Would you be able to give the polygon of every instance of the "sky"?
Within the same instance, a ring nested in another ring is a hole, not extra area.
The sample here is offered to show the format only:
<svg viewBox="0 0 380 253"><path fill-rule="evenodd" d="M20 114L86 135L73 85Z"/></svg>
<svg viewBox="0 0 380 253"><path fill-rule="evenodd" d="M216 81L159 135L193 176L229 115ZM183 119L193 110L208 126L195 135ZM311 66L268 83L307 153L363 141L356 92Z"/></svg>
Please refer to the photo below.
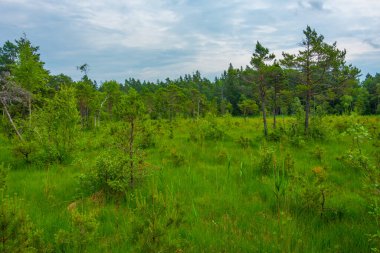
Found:
<svg viewBox="0 0 380 253"><path fill-rule="evenodd" d="M0 46L7 40L12 41L26 35L33 45L40 47L41 60L45 62L45 67L53 74L67 74L77 81L82 76L76 67L85 63L89 65L88 77L99 82L110 80L122 82L129 78L153 81L169 78L173 79L199 70L202 76L212 79L227 69L231 62L235 68L248 65L257 40L280 58L282 52L296 53L303 38L303 30L309 25L325 37L325 41L329 43L337 42L338 48L347 50L346 61L362 70L362 79L368 73L372 74L380 73L380 0L220 0L216 1L188 0L52 0L0 0Z"/></svg>

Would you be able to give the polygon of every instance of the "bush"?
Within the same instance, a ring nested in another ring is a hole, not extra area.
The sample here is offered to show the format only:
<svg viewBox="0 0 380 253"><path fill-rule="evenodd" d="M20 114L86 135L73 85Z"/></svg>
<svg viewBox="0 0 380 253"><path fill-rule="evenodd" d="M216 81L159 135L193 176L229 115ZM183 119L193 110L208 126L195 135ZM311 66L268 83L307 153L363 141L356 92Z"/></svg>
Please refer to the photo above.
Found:
<svg viewBox="0 0 380 253"><path fill-rule="evenodd" d="M63 230L59 230L55 235L55 239L56 247L58 252L88 252L87 249L89 245L95 241L95 237L99 223L96 218L96 213L82 214L75 209L71 211L71 227L69 231Z"/></svg>
<svg viewBox="0 0 380 253"><path fill-rule="evenodd" d="M197 120L195 125L191 127L189 134L189 140L191 141L203 143L206 140L212 140L216 141L221 140L226 136L225 131L217 122L216 118L212 115L208 115L205 119L199 119Z"/></svg>
<svg viewBox="0 0 380 253"><path fill-rule="evenodd" d="M136 197L136 207L133 211L134 215L134 219L132 221L132 244L135 248L133 252L182 252L187 243L184 235L185 231L180 230L181 225L185 223L184 218L185 212L177 202L172 199L168 199L165 195L160 192L155 192L153 195L146 198L140 196Z"/></svg>
<svg viewBox="0 0 380 253"><path fill-rule="evenodd" d="M274 149L265 145L260 148L260 155L259 153L260 160L258 165L259 169L259 171L265 175L269 175L273 170L274 158Z"/></svg>
<svg viewBox="0 0 380 253"><path fill-rule="evenodd" d="M170 152L170 156L169 158L173 165L177 167L184 165L186 161L184 155L180 154L176 149L172 149Z"/></svg>
<svg viewBox="0 0 380 253"><path fill-rule="evenodd" d="M10 167L6 167L2 162L0 165L0 191L3 191L3 193L6 189L6 179L8 174L9 168Z"/></svg>
<svg viewBox="0 0 380 253"><path fill-rule="evenodd" d="M88 173L80 175L80 181L82 190L86 193L93 193L101 191L108 197L124 197L126 191L132 187L130 175L131 175L131 159L123 153L122 153L115 150L112 152L105 153L97 159L95 168L91 169ZM136 153L134 163L136 171L134 173L135 179L141 179L144 175L144 164L142 160L142 155Z"/></svg>
<svg viewBox="0 0 380 253"><path fill-rule="evenodd" d="M42 232L35 228L33 223L25 212L21 206L21 202L18 198L14 197L12 198L6 197L1 199L0 206L0 252L47 252L48 248L44 244L42 240Z"/></svg>
<svg viewBox="0 0 380 253"><path fill-rule="evenodd" d="M237 141L242 148L247 149L247 148L252 146L252 140L246 137L240 136L239 140Z"/></svg>
<svg viewBox="0 0 380 253"><path fill-rule="evenodd" d="M344 166L349 169L359 172L367 172L370 167L369 161L368 157L362 154L359 150L355 149L351 149L341 156L336 159L340 161L341 161Z"/></svg>

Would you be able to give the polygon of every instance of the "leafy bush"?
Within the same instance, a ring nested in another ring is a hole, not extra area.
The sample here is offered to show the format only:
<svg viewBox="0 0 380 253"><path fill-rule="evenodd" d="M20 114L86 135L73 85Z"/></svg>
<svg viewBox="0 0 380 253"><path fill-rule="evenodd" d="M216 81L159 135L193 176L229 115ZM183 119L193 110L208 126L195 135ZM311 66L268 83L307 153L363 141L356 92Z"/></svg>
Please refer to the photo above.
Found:
<svg viewBox="0 0 380 253"><path fill-rule="evenodd" d="M85 193L93 193L101 191L108 197L124 197L124 193L131 187L131 161L128 156L126 156L122 153L115 150L112 152L105 153L97 159L95 168L80 176L81 187ZM137 154L135 157L134 165L139 165L135 169L138 171L134 175L136 179L141 179L144 175L144 165L141 155Z"/></svg>
<svg viewBox="0 0 380 253"><path fill-rule="evenodd" d="M226 136L225 131L218 123L215 117L216 116L208 115L206 118L202 119L198 119L195 124L191 128L189 134L189 140L191 141L203 143L206 140L212 140L216 141L221 140Z"/></svg>
<svg viewBox="0 0 380 253"><path fill-rule="evenodd" d="M76 106L75 91L73 88L63 88L58 92L57 92L53 99L49 100L44 109L35 113L36 117L35 121L34 134L37 142L39 143L42 150L41 158L47 162L56 162L54 161L62 162L69 158L76 145L76 139L78 132L78 125L80 118L79 113Z"/></svg>
<svg viewBox="0 0 380 253"><path fill-rule="evenodd" d="M341 161L344 166L349 169L359 172L367 172L370 166L368 157L362 154L359 150L355 149L351 149L341 156L336 159L340 161Z"/></svg>

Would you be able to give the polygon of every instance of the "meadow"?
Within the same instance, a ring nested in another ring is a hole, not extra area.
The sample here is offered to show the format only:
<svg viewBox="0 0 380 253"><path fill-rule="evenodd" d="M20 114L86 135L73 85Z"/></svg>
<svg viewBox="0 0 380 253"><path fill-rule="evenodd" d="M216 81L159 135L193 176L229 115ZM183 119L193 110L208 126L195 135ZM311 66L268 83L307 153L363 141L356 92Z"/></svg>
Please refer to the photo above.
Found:
<svg viewBox="0 0 380 253"><path fill-rule="evenodd" d="M279 117L276 130L270 129L268 137L264 138L261 118L219 117L207 116L199 119L145 120L137 130L138 155L134 187L118 190L123 179L116 176L112 182L107 181L113 174L98 176L102 163L117 167L118 157L115 145L119 141L118 129L122 128L118 123L106 122L96 129L82 130L75 141L75 148L64 162L44 163L39 152L31 153L27 160L15 152L14 142L3 134L0 138L0 165L3 171L8 170L2 193L2 216L10 209L19 218L18 225L28 223L28 231L38 238L36 246L29 248L31 252L379 252L379 210L377 206L380 153L380 118L376 116L325 116L313 125L308 136L302 135L302 124L294 117ZM106 178L107 186L96 183L90 175ZM6 240L1 236L3 244L1 252L7 252Z"/></svg>

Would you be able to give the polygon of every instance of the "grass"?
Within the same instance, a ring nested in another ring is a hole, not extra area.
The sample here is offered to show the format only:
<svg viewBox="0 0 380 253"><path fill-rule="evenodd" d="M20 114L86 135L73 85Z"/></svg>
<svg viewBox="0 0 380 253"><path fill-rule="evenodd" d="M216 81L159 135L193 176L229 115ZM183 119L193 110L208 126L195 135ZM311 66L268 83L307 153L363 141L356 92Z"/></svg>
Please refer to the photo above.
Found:
<svg viewBox="0 0 380 253"><path fill-rule="evenodd" d="M43 231L43 239L54 247L54 235L61 229L69 230L72 225L68 206L77 200L79 212L88 213L95 210L99 224L95 240L90 242L87 251L92 252L137 252L142 250L143 244L152 245L164 252L239 252L371 252L367 235L378 229L368 212L369 203L363 190L363 174L345 167L336 159L349 149L351 137L339 135L340 127L348 118L330 116L325 119L329 128L327 140L306 140L299 146L293 144L286 135L278 142L266 141L262 138L261 118L216 118L217 124L226 134L220 139L195 142L190 140L190 128L196 121L181 119L175 121L174 138L170 139L165 127L156 139L156 146L146 149L146 162L153 165L149 176L133 190L126 193L126 201L108 201L102 204L96 204L79 191L79 175L95 165L95 161L107 144L107 127L95 133L91 131L83 132L78 142L78 147L71 162L63 165L26 165L12 155L12 142L1 136L0 162L16 167L9 172L7 195L18 195L23 201L24 207L36 226ZM318 210L300 210L301 200L296 197L296 191L301 191L302 187L289 180L281 201L279 218L275 193L273 173L264 174L259 170L260 149L264 144L273 148L277 163L281 164L288 153L294 161L294 171L305 180L313 178L312 167L321 166L326 167L329 190L326 196L326 207L332 211L328 218L321 218ZM371 164L375 164L376 147L372 144L378 141L379 117L357 117L368 128L372 129L372 139L363 142L363 153L368 156ZM248 138L252 144L245 148L239 143L240 137ZM315 155L316 146L323 150L322 162ZM289 125L291 118L280 119L279 124ZM333 212L341 212L340 216Z"/></svg>

